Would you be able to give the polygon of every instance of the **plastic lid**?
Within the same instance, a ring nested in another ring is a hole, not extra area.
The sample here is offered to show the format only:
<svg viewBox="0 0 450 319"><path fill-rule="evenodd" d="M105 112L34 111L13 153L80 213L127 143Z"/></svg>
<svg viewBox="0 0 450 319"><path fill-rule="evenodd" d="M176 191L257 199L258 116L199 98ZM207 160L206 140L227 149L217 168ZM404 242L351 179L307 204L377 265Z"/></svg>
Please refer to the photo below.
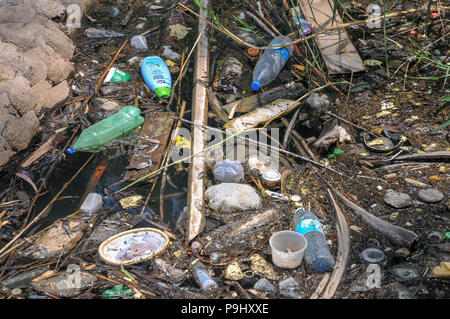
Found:
<svg viewBox="0 0 450 319"><path fill-rule="evenodd" d="M68 148L66 151L67 153L71 155L75 153L76 151L72 148Z"/></svg>
<svg viewBox="0 0 450 319"><path fill-rule="evenodd" d="M155 91L156 95L160 98L170 97L171 92L171 89L167 87L158 87L160 88L156 88Z"/></svg>
<svg viewBox="0 0 450 319"><path fill-rule="evenodd" d="M259 90L261 87L261 83L258 81L253 81L251 85L251 88L255 91Z"/></svg>

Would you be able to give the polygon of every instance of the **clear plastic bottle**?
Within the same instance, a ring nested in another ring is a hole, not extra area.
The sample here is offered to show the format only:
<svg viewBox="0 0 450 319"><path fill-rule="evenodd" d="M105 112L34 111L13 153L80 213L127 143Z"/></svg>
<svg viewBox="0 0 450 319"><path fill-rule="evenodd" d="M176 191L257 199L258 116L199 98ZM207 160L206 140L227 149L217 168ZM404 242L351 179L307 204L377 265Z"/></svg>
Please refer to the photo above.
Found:
<svg viewBox="0 0 450 319"><path fill-rule="evenodd" d="M287 60L293 51L293 45L277 49L273 49L265 50L264 52L258 61L253 72L253 81L251 85L252 89L255 91L259 90L262 86L266 85L273 81L278 75L284 66ZM270 45L274 45L287 43L291 42L290 38L286 36L281 35L274 38L270 43Z"/></svg>
<svg viewBox="0 0 450 319"><path fill-rule="evenodd" d="M74 146L66 151L71 155L77 151L95 152L99 150L104 144L121 137L127 134L143 124L144 118L140 114L140 109L132 106L125 106L120 111L97 123L82 131Z"/></svg>
<svg viewBox="0 0 450 319"><path fill-rule="evenodd" d="M322 227L317 217L309 211L299 208L293 212L293 229L306 237L308 244L304 254L305 261L307 265L307 271L313 273L320 273L332 271L334 266L334 259L329 250Z"/></svg>
<svg viewBox="0 0 450 319"><path fill-rule="evenodd" d="M195 263L192 259L191 263L192 269L196 279L204 291L205 290L214 289L218 288L217 284L214 280L209 274L207 269L199 259Z"/></svg>
<svg viewBox="0 0 450 319"><path fill-rule="evenodd" d="M219 162L215 164L214 169L214 177L217 182L226 183L239 183L243 181L244 177L244 172L243 167L239 161L232 161L226 158L223 162Z"/></svg>

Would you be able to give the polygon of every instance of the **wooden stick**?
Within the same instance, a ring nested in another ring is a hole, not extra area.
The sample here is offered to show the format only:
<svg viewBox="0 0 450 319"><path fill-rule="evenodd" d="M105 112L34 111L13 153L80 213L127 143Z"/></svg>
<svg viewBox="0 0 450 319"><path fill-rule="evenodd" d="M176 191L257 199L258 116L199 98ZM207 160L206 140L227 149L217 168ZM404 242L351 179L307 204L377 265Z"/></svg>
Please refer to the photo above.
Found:
<svg viewBox="0 0 450 319"><path fill-rule="evenodd" d="M323 295L322 298L329 299L333 297L338 287L346 268L347 263L349 255L350 247L350 238L348 225L346 220L335 200L329 188L327 191L335 209L336 216L336 220L338 243L338 257L333 272Z"/></svg>
<svg viewBox="0 0 450 319"><path fill-rule="evenodd" d="M204 186L205 158L202 156L193 156L190 166L188 181L188 190L186 222L186 243L188 243L198 235L203 229L205 225L204 206ZM202 9L199 22L199 46L197 50L195 79L202 81L208 81L209 65L208 34L204 31L206 27L207 19L207 14ZM194 122L202 124L207 123L208 115L208 108L206 88L197 81L194 90L192 108ZM205 149L206 145L205 133L198 127L193 127L192 134L191 151L195 154ZM200 0L204 8L208 8L208 0Z"/></svg>
<svg viewBox="0 0 450 319"><path fill-rule="evenodd" d="M310 299L318 299L322 292L329 280L330 276L330 274L328 273L326 273L317 287L315 291L310 297Z"/></svg>

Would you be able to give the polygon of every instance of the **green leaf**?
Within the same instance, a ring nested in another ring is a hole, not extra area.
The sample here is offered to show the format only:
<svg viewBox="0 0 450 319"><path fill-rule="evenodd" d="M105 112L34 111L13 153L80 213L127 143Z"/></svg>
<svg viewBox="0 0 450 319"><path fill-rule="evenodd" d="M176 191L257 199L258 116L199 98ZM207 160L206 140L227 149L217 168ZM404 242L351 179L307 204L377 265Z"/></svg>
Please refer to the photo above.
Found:
<svg viewBox="0 0 450 319"><path fill-rule="evenodd" d="M450 118L448 121L441 125L437 128L430 132L433 133L442 129L450 125Z"/></svg>
<svg viewBox="0 0 450 319"><path fill-rule="evenodd" d="M440 98L441 100L446 102L450 102L450 96L446 96L448 97L444 97Z"/></svg>

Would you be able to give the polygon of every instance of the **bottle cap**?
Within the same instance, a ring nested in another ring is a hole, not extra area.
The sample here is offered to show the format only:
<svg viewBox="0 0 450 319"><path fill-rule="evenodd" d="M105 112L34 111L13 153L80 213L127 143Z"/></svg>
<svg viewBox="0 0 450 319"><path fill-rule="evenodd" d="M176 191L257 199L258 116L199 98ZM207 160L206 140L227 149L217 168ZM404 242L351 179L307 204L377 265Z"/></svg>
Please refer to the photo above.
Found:
<svg viewBox="0 0 450 319"><path fill-rule="evenodd" d="M167 87L160 87L155 89L155 93L159 98L163 98L170 97L171 92L171 89Z"/></svg>
<svg viewBox="0 0 450 319"><path fill-rule="evenodd" d="M258 81L253 81L251 85L251 88L255 91L259 90L261 87L261 83Z"/></svg>
<svg viewBox="0 0 450 319"><path fill-rule="evenodd" d="M75 153L76 151L72 148L68 148L66 151L67 153L71 155Z"/></svg>

